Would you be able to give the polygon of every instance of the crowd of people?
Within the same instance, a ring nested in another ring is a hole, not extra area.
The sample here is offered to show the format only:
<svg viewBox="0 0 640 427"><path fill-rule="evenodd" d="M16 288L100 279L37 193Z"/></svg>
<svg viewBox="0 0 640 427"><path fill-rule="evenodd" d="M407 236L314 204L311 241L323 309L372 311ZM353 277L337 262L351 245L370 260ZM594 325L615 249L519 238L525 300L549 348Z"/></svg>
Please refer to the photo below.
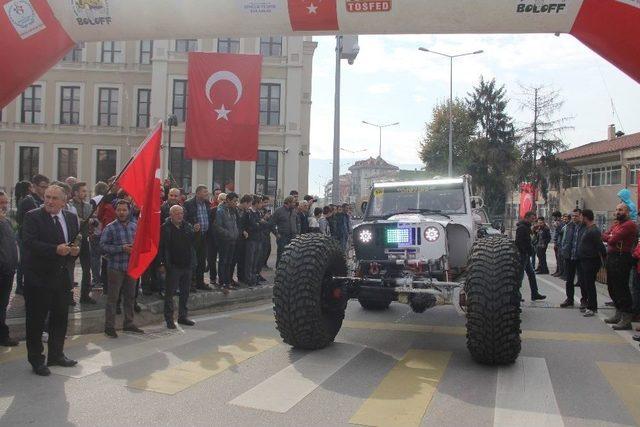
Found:
<svg viewBox="0 0 640 427"><path fill-rule="evenodd" d="M116 315L123 314L122 331L141 334L145 332L135 324L135 314L142 309L137 303L138 291L150 295L156 293L164 300L164 315L167 328L176 330L174 296L178 295L177 323L192 327L196 323L188 317L188 301L190 293L218 289L225 293L241 287L254 288L267 283L261 272L267 269L273 235L277 244L277 264L287 245L299 234L320 233L335 238L347 250L352 229L349 205L314 207L318 199L308 195L299 201L298 191L293 191L275 211L271 197L262 195L244 195L198 186L190 199L180 188L162 187L160 244L157 256L139 280L134 280L127 272L135 238L139 210L128 194L118 188L114 178L94 185L91 199L87 184L72 177L63 182L51 181L43 175L35 175L32 180L18 183L15 188L16 214L16 231L8 216L10 195L0 191L0 346L17 346L18 341L10 337L6 322L6 312L15 277L17 294L25 298L28 361L36 374L45 376L50 374L48 365L74 366L77 362L67 358L63 351L68 315L68 305L95 304L99 291L106 296L104 332L108 337L117 338ZM80 283L74 282L76 264L82 271ZM45 364L43 333L48 344L48 354ZM75 300L73 287L80 287L79 301Z"/></svg>
<svg viewBox="0 0 640 427"><path fill-rule="evenodd" d="M579 308L584 317L594 317L598 311L598 295L596 285L597 278L602 267L606 266L606 279L608 292L612 302L606 303L616 309L613 315L603 320L615 330L632 330L632 321L640 321L640 246L638 240L637 209L624 189L618 194L622 202L616 206L615 220L606 231L602 232L596 223L594 212L589 209L575 209L569 214L553 212L551 227L547 225L543 217L537 217L536 212L528 212L517 225L515 242L519 252L523 270L527 275L531 292L531 301L542 300L547 298L538 292L536 274L544 275L549 273L546 260L547 248L552 242L557 268L552 275L559 278L565 282L566 299L560 304L560 308L571 308L575 306L575 287L581 291ZM633 339L640 342L640 334L635 334ZM538 269L534 269L537 257Z"/></svg>

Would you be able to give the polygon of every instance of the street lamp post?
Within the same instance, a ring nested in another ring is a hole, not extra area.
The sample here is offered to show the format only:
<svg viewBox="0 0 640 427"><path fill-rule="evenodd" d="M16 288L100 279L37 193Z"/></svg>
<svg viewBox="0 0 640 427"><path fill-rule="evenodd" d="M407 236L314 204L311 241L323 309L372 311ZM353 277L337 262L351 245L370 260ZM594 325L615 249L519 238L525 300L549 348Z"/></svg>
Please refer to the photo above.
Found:
<svg viewBox="0 0 640 427"><path fill-rule="evenodd" d="M340 202L339 180L340 174L340 115L341 73L341 60L346 58L351 66L353 64L359 52L358 40L358 36L339 36L336 36L336 59L335 82L334 129L333 174L332 202L336 204Z"/></svg>
<svg viewBox="0 0 640 427"><path fill-rule="evenodd" d="M389 124L383 124L385 125L371 123L366 121L362 121L362 123L368 125L376 127L379 129L379 157L383 157L381 156L382 148L382 129L388 127L396 126L400 124L401 123L397 122Z"/></svg>
<svg viewBox="0 0 640 427"><path fill-rule="evenodd" d="M178 120L176 114L170 114L167 119L166 123L169 129L168 138L167 166L168 177L173 185L175 182L171 173L171 159L172 161L171 155L172 133L172 129L174 126L178 126Z"/></svg>
<svg viewBox="0 0 640 427"><path fill-rule="evenodd" d="M448 168L448 176L453 177L453 114L452 110L453 94L453 60L460 57L479 54L483 53L485 51L481 50L455 55L451 55L427 49L420 46L419 50L424 52L431 53L449 58L450 62L450 87L449 110L449 145Z"/></svg>

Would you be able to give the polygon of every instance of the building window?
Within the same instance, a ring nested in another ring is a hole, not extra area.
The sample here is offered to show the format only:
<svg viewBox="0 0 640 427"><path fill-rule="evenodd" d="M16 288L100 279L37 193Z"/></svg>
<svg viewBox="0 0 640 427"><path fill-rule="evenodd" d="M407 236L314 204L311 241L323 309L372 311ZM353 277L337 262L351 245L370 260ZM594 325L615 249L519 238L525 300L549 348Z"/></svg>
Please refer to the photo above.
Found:
<svg viewBox="0 0 640 427"><path fill-rule="evenodd" d="M628 185L638 185L638 177L639 177L638 173L640 170L640 164L631 164L633 165L629 165L630 176Z"/></svg>
<svg viewBox="0 0 640 427"><path fill-rule="evenodd" d="M151 91L150 89L138 89L137 105L136 120L136 127L141 128L148 128L150 120L150 113Z"/></svg>
<svg viewBox="0 0 640 427"><path fill-rule="evenodd" d="M175 47L175 51L178 52L190 52L195 51L197 50L197 46L198 44L197 39L177 39L176 42Z"/></svg>
<svg viewBox="0 0 640 427"><path fill-rule="evenodd" d="M261 84L260 103L260 125L275 126L280 125L280 112L281 92L281 88L280 84Z"/></svg>
<svg viewBox="0 0 640 427"><path fill-rule="evenodd" d="M217 53L223 53L238 54L240 51L240 40L231 38L219 38L217 44Z"/></svg>
<svg viewBox="0 0 640 427"><path fill-rule="evenodd" d="M264 56L282 56L282 36L275 37L260 37L260 54Z"/></svg>
<svg viewBox="0 0 640 427"><path fill-rule="evenodd" d="M96 182L101 181L106 182L112 177L116 175L117 159L117 151L114 149L98 149L96 152Z"/></svg>
<svg viewBox="0 0 640 427"><path fill-rule="evenodd" d="M98 126L117 126L118 122L119 89L113 88L100 88L99 91L98 118Z"/></svg>
<svg viewBox="0 0 640 427"><path fill-rule="evenodd" d="M101 63L123 63L123 55L121 42L111 41L102 41L101 58Z"/></svg>
<svg viewBox="0 0 640 427"><path fill-rule="evenodd" d="M256 194L273 196L274 198L277 196L278 182L278 151L272 151L258 150L258 159L256 163L255 190Z"/></svg>
<svg viewBox="0 0 640 427"><path fill-rule="evenodd" d="M74 148L58 148L57 171L57 180L62 181L71 176L76 177L78 176L78 149Z"/></svg>
<svg viewBox="0 0 640 427"><path fill-rule="evenodd" d="M173 104L172 111L177 117L178 122L186 122L187 106L187 80L174 80L173 85Z"/></svg>
<svg viewBox="0 0 640 427"><path fill-rule="evenodd" d="M140 43L139 64L151 64L152 58L153 44L153 40L141 40Z"/></svg>
<svg viewBox="0 0 640 427"><path fill-rule="evenodd" d="M230 192L235 191L235 161L213 161L213 176L212 191L218 189L224 192Z"/></svg>
<svg viewBox="0 0 640 427"><path fill-rule="evenodd" d="M62 86L61 91L60 125L80 125L80 94L81 88L77 86Z"/></svg>
<svg viewBox="0 0 640 427"><path fill-rule="evenodd" d="M578 188L582 186L582 183L583 171L579 170L574 170L576 171L571 171L567 178L568 178L568 188Z"/></svg>
<svg viewBox="0 0 640 427"><path fill-rule="evenodd" d="M39 173L39 147L19 147L19 174L18 181L30 181L34 175Z"/></svg>
<svg viewBox="0 0 640 427"><path fill-rule="evenodd" d="M42 95L42 85L32 85L23 92L21 100L22 100L21 113L21 123L32 124L41 123Z"/></svg>
<svg viewBox="0 0 640 427"><path fill-rule="evenodd" d="M62 61L65 62L70 62L77 63L82 62L82 55L84 44L82 43L78 43L80 44L76 44L63 58Z"/></svg>
<svg viewBox="0 0 640 427"><path fill-rule="evenodd" d="M171 167L170 172L174 182L171 184L183 189L186 193L191 193L192 177L192 160L185 158L185 149L181 147L171 147Z"/></svg>
<svg viewBox="0 0 640 427"><path fill-rule="evenodd" d="M617 185L621 184L621 166L609 166L607 167L593 168L588 170L587 175L587 181L589 187L605 186L610 185Z"/></svg>

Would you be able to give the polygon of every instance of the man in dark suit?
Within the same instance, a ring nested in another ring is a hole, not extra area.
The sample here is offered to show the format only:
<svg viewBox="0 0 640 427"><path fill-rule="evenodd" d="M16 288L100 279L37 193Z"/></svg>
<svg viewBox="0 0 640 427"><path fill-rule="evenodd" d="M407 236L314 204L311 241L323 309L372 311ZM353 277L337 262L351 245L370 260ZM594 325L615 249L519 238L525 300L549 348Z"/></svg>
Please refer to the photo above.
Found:
<svg viewBox="0 0 640 427"><path fill-rule="evenodd" d="M210 227L210 211L211 207L209 199L209 192L207 187L203 185L199 185L196 189L195 196L184 203L184 219L193 226L195 234L195 245L197 265L193 279L196 285L191 290L195 292L195 289L204 290L212 290L212 288L204 283L204 275L207 261L208 237L208 231Z"/></svg>
<svg viewBox="0 0 640 427"><path fill-rule="evenodd" d="M25 289L26 325L28 360L37 375L47 376L51 373L48 367L56 365L66 367L76 366L77 362L66 357L63 351L68 319L68 295L72 285L71 272L76 258L79 254L80 248L70 242L78 235L78 219L76 215L63 209L66 205L67 197L63 188L53 184L44 192L44 206L26 213L23 224L22 235L25 250L23 258ZM49 318L48 356L46 366L41 338L47 313Z"/></svg>

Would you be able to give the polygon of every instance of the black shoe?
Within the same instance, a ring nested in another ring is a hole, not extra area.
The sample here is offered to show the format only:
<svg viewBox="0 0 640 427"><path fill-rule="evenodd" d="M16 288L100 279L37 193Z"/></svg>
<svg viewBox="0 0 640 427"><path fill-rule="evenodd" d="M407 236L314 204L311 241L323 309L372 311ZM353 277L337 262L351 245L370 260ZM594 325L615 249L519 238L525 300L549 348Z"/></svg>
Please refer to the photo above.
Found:
<svg viewBox="0 0 640 427"><path fill-rule="evenodd" d="M80 299L80 303L83 304L90 304L94 305L97 304L97 301L94 299L90 297L84 297Z"/></svg>
<svg viewBox="0 0 640 427"><path fill-rule="evenodd" d="M179 318L178 321L179 324L189 326L194 326L195 324L195 322L194 321L187 318Z"/></svg>
<svg viewBox="0 0 640 427"><path fill-rule="evenodd" d="M538 294L530 298L533 300L531 301L545 300L547 297L543 295L539 294Z"/></svg>
<svg viewBox="0 0 640 427"><path fill-rule="evenodd" d="M63 355L53 360L48 360L47 362L47 366L52 366L71 367L76 366L78 362L74 360L70 359Z"/></svg>
<svg viewBox="0 0 640 427"><path fill-rule="evenodd" d="M71 297L68 303L69 306L71 306L75 307L77 304L73 297Z"/></svg>
<svg viewBox="0 0 640 427"><path fill-rule="evenodd" d="M197 291L198 290L209 291L213 290L213 288L203 283L196 286Z"/></svg>
<svg viewBox="0 0 640 427"><path fill-rule="evenodd" d="M639 341L640 341L640 334L635 334L632 338L634 339L632 340Z"/></svg>
<svg viewBox="0 0 640 427"><path fill-rule="evenodd" d="M141 308L139 304L137 303L135 303L134 306L134 312L136 313L140 313L142 309Z"/></svg>
<svg viewBox="0 0 640 427"><path fill-rule="evenodd" d="M159 298L163 299L165 298L165 294L164 291L158 291L158 294Z"/></svg>
<svg viewBox="0 0 640 427"><path fill-rule="evenodd" d="M110 337L111 338L118 338L118 336L114 328L106 328L104 332L106 336Z"/></svg>
<svg viewBox="0 0 640 427"><path fill-rule="evenodd" d="M570 300L565 300L564 302L560 304L561 309L562 308L565 308L574 307L574 302Z"/></svg>
<svg viewBox="0 0 640 427"><path fill-rule="evenodd" d="M580 306L579 310L581 313L585 313L587 309L585 306Z"/></svg>
<svg viewBox="0 0 640 427"><path fill-rule="evenodd" d="M36 375L43 376L48 376L52 373L51 372L48 367L44 364L41 364L37 366L33 366L33 371Z"/></svg>
<svg viewBox="0 0 640 427"><path fill-rule="evenodd" d="M258 277L258 281L262 283L266 283L267 281L267 279L260 275Z"/></svg>
<svg viewBox="0 0 640 427"><path fill-rule="evenodd" d="M175 322L171 321L166 321L167 328L173 330L177 329Z"/></svg>
<svg viewBox="0 0 640 427"><path fill-rule="evenodd" d="M144 331L136 326L132 325L133 326L130 326L123 328L123 331L128 332L140 334L144 334Z"/></svg>
<svg viewBox="0 0 640 427"><path fill-rule="evenodd" d="M119 304L116 308L116 313L117 315L121 315L122 313L122 309L120 305Z"/></svg>
<svg viewBox="0 0 640 427"><path fill-rule="evenodd" d="M614 307L615 305L613 301L607 301L609 302L605 302L604 305L610 307Z"/></svg>
<svg viewBox="0 0 640 427"><path fill-rule="evenodd" d="M0 346L5 347L14 347L19 345L19 341L14 339L10 337L7 337L1 340L0 341Z"/></svg>

